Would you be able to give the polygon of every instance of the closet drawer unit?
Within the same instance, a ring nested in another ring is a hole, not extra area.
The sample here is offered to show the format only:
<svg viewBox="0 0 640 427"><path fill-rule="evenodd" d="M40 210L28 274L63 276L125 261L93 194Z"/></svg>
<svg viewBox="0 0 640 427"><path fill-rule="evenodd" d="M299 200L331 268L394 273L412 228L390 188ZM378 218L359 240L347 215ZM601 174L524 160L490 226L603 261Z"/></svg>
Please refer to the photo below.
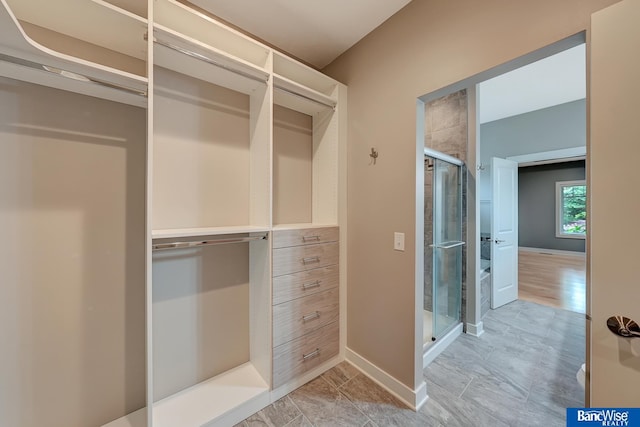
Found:
<svg viewBox="0 0 640 427"><path fill-rule="evenodd" d="M338 265L334 265L328 267L309 270L292 274L280 276L273 279L273 305L275 305L295 299L311 295L330 289L338 287L339 281L339 269Z"/></svg>
<svg viewBox="0 0 640 427"><path fill-rule="evenodd" d="M317 244L302 246L273 249L273 276L275 277L307 270L324 267L331 265L338 264L339 258L339 244L336 242L332 243Z"/></svg>
<svg viewBox="0 0 640 427"><path fill-rule="evenodd" d="M274 348L273 353L273 387L276 388L284 384L288 381L320 365L338 354L339 350L339 322L334 322L304 336Z"/></svg>
<svg viewBox="0 0 640 427"><path fill-rule="evenodd" d="M339 291L337 288L277 305L273 307L273 343L274 347L281 345L291 340L302 336L327 324L338 320L339 314Z"/></svg>
<svg viewBox="0 0 640 427"><path fill-rule="evenodd" d="M321 227L319 228L315 228L287 230L278 230L273 232L273 240L272 244L274 249L279 248L331 242L339 241L339 227Z"/></svg>

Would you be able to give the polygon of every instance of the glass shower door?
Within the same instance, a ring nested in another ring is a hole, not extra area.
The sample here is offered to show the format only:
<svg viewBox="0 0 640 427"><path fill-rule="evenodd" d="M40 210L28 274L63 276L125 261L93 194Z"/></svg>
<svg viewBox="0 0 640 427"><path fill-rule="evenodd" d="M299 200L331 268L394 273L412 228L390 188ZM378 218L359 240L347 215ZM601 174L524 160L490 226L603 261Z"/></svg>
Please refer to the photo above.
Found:
<svg viewBox="0 0 640 427"><path fill-rule="evenodd" d="M462 270L462 250L464 243L462 239L462 204L461 167L435 158L433 172L433 298L433 336L436 340L449 331L452 327L460 322Z"/></svg>

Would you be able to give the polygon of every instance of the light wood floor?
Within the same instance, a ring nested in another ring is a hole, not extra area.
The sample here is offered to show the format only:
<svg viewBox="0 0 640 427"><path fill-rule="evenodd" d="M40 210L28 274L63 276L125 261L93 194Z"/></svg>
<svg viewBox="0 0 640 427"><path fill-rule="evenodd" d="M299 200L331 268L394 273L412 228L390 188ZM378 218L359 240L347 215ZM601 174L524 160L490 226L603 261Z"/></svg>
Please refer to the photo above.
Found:
<svg viewBox="0 0 640 427"><path fill-rule="evenodd" d="M519 250L519 299L524 300L581 313L585 313L586 305L586 257L535 252Z"/></svg>

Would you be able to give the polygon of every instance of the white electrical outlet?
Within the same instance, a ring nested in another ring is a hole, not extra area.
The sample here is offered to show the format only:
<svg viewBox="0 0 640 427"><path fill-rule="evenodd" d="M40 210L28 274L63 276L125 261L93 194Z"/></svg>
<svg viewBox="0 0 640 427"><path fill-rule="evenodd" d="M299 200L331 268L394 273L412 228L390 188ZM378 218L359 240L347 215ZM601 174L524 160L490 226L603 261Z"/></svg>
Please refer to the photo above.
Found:
<svg viewBox="0 0 640 427"><path fill-rule="evenodd" d="M403 233L395 232L394 235L394 250L403 251L405 250L405 234Z"/></svg>

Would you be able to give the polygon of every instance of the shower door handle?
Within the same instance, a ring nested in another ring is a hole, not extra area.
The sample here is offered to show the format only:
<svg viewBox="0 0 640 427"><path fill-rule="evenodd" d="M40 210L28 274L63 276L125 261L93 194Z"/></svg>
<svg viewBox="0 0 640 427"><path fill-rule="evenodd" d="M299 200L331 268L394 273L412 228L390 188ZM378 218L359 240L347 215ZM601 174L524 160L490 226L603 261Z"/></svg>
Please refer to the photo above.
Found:
<svg viewBox="0 0 640 427"><path fill-rule="evenodd" d="M441 244L438 245L432 244L428 246L438 249L448 249L460 246L465 245L465 241L456 241L452 242L445 242Z"/></svg>

